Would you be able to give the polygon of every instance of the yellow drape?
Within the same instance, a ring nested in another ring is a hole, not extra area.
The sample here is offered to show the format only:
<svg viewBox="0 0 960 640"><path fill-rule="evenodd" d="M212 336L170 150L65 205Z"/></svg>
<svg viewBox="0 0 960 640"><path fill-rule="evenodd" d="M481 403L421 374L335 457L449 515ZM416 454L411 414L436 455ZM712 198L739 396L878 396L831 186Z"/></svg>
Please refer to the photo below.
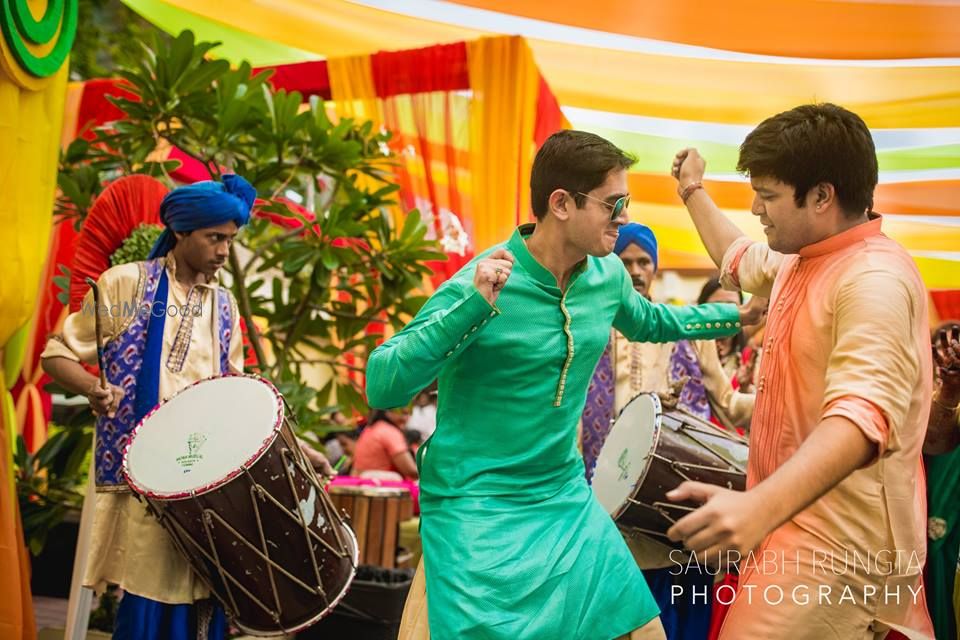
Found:
<svg viewBox="0 0 960 640"><path fill-rule="evenodd" d="M7 385L19 375L29 332L27 326L36 305L41 274L47 253L51 227L60 137L69 64L64 61L59 68L22 67L13 42L24 42L8 23L0 39L0 194L0 230L5 240L0 259L0 353L3 361L0 370L0 568L0 637L6 639L35 638L36 632L30 595L29 563L26 553L13 483L12 444L17 433L14 403ZM44 58L54 49L54 40L42 45L26 47L32 55ZM28 3L34 14L44 15L47 3L38 0ZM76 11L76 5L68 2L66 11ZM53 75L41 77L49 70Z"/></svg>
<svg viewBox="0 0 960 640"><path fill-rule="evenodd" d="M375 126L379 127L383 121L381 105L376 93L370 55L357 55L328 59L328 69L332 98L335 103L338 116L373 121Z"/></svg>
<svg viewBox="0 0 960 640"><path fill-rule="evenodd" d="M533 38L529 40L539 67L561 104L620 113L699 121L753 125L773 114L810 101L833 101L857 112L871 128L960 126L960 80L955 66L863 66L823 64L787 65L719 59L703 59L581 45L573 42ZM474 38L485 33L474 28L405 16L402 12L338 0L234 0L225 12L221 2L198 3L194 0L162 0L164 4L273 41L329 57L356 54L385 48L404 49ZM138 0L125 0L129 5L142 9ZM692 21L678 28L689 32Z"/></svg>
<svg viewBox="0 0 960 640"><path fill-rule="evenodd" d="M471 107L471 161L474 237L474 248L478 252L506 239L511 229L520 221L526 221L529 210L529 177L534 151L533 131L535 122L539 75L527 42L519 37L494 37L468 42L468 66L473 99Z"/></svg>

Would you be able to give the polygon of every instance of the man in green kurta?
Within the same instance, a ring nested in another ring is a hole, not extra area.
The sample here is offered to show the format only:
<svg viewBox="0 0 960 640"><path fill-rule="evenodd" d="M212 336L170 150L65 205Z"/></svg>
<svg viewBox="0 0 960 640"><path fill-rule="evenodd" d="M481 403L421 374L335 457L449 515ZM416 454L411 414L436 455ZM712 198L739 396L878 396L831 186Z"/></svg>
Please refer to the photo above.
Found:
<svg viewBox="0 0 960 640"><path fill-rule="evenodd" d="M439 382L437 429L419 452L421 522L430 637L434 640L496 639L515 640L663 638L656 605L618 530L590 492L576 443L576 430L590 378L614 327L632 340L650 342L716 338L737 332L744 317L735 305L680 307L652 304L636 292L618 257L611 255L629 203L626 170L635 161L603 138L585 132L563 131L551 136L536 155L531 176L532 207L538 223L519 227L509 240L479 255L436 291L410 324L372 353L367 366L367 395L371 406L387 408L405 405L436 377Z"/></svg>

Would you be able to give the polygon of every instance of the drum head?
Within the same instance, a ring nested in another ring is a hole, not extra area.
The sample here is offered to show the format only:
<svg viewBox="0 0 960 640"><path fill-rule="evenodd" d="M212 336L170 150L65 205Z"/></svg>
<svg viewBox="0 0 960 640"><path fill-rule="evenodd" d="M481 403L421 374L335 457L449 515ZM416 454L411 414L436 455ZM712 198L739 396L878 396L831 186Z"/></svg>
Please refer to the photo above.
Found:
<svg viewBox="0 0 960 640"><path fill-rule="evenodd" d="M252 376L230 375L205 380L184 389L149 413L136 428L124 457L124 468L131 486L139 492L153 497L170 499L211 490L233 477L243 466L256 460L274 438L274 431L283 421L283 405L278 392L270 382Z"/></svg>
<svg viewBox="0 0 960 640"><path fill-rule="evenodd" d="M616 517L622 510L637 485L642 482L646 474L650 455L654 448L660 424L661 408L659 398L653 394L641 394L631 401L623 410L612 426L598 456L592 480L593 490L598 501L611 516Z"/></svg>

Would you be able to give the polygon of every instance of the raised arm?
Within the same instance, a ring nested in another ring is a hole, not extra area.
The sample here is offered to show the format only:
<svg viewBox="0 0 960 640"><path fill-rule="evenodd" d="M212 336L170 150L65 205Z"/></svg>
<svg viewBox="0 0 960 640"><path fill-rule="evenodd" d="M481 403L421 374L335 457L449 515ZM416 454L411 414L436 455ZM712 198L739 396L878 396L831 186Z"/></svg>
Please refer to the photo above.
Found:
<svg viewBox="0 0 960 640"><path fill-rule="evenodd" d="M729 336L740 330L741 325L739 309L735 305L715 303L685 306L651 303L642 296L635 293L627 303L623 305L614 322L614 327L631 341L664 343L677 341L683 339L708 339Z"/></svg>
<svg viewBox="0 0 960 640"><path fill-rule="evenodd" d="M706 163L695 148L686 148L677 153L673 162L672 175L678 180L678 192L682 197L704 245L715 264L720 267L724 256L734 241L745 234L721 212L702 186Z"/></svg>
<svg viewBox="0 0 960 640"><path fill-rule="evenodd" d="M743 324L759 322L761 310L757 308L740 308L732 304L714 303L690 306L681 306L652 303L633 289L624 270L621 286L621 305L614 319L614 327L631 341L650 342L672 342L682 339L705 339L723 337L737 333Z"/></svg>
<svg viewBox="0 0 960 640"><path fill-rule="evenodd" d="M470 345L493 317L500 314L494 303L510 274L513 258L506 250L498 249L485 258L476 259L439 288L409 324L373 352L367 361L367 402L374 408L388 409L407 405L417 393L433 381L450 359L457 356Z"/></svg>

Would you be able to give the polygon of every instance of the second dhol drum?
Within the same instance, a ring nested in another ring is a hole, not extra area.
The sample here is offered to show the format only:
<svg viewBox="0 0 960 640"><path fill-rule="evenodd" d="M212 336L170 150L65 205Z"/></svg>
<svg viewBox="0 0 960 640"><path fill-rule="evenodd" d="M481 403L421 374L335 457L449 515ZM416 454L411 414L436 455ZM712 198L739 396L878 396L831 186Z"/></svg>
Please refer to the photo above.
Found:
<svg viewBox="0 0 960 640"><path fill-rule="evenodd" d="M146 502L234 622L244 632L253 635L275 635L303 629L326 615L345 594L359 564L356 538L333 505L298 447L282 397L272 384L255 376L231 375L202 381L186 388L153 410L136 428L123 460L129 484Z"/></svg>
<svg viewBox="0 0 960 640"><path fill-rule="evenodd" d="M677 548L682 546L667 539L666 532L675 522L701 505L691 502L674 503L666 498L666 493L688 480L712 484L735 490L745 490L748 444L744 438L715 426L681 410L663 411L658 397L650 392L635 397L623 410L612 426L598 456L592 479L593 489L598 500L621 528L646 535Z"/></svg>

